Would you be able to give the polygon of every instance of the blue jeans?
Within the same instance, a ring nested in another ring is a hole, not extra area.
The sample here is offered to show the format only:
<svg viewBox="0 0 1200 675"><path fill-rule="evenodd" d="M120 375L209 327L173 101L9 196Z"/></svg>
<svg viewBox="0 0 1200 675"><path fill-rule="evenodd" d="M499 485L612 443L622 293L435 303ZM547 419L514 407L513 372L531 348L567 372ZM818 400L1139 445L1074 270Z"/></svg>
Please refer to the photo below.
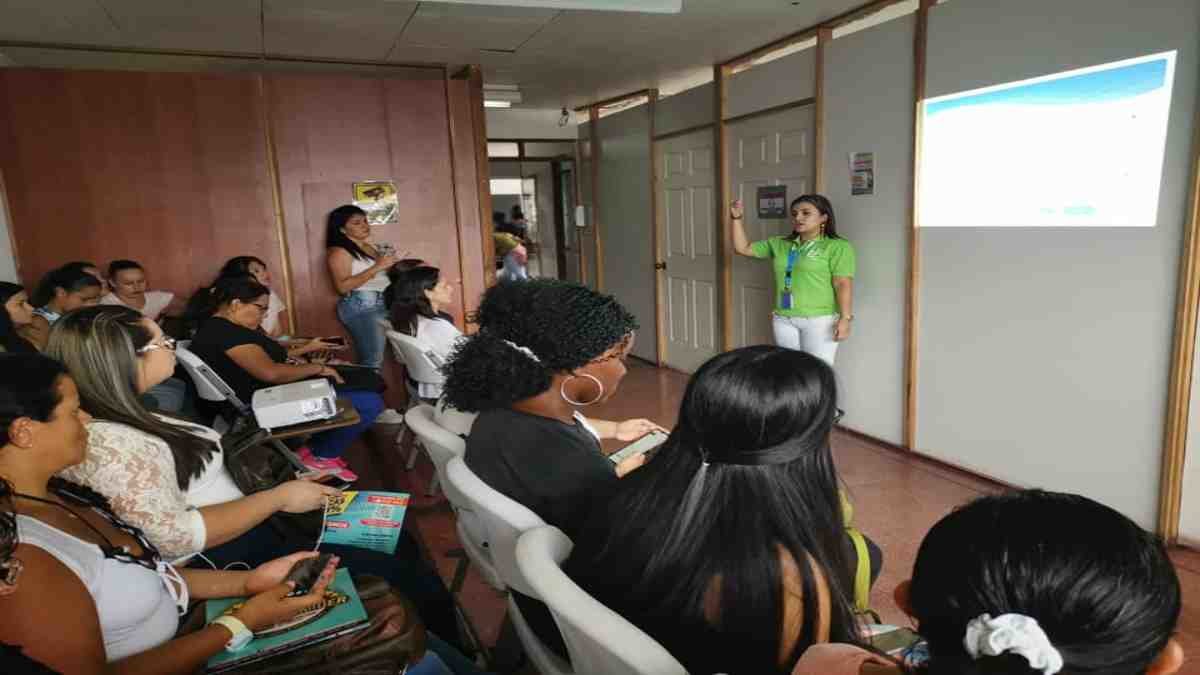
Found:
<svg viewBox="0 0 1200 675"><path fill-rule="evenodd" d="M386 406L380 394L370 391L348 391L337 389L338 397L348 397L361 418L357 424L318 433L311 437L308 445L314 455L323 458L339 458L345 451L364 431L371 426Z"/></svg>
<svg viewBox="0 0 1200 675"><path fill-rule="evenodd" d="M388 318L382 293L374 292L355 291L341 298L336 307L338 318L351 334L357 356L357 363L378 369L382 366L386 344L386 339L383 328L379 324L379 320Z"/></svg>

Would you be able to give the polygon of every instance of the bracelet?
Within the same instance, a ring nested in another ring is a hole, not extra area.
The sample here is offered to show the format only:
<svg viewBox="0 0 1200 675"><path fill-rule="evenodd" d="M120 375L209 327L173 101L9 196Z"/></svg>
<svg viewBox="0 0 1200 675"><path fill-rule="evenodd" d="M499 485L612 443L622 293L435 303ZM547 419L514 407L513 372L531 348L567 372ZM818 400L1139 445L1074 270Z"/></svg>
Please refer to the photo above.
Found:
<svg viewBox="0 0 1200 675"><path fill-rule="evenodd" d="M853 314L848 314L850 315L839 315L839 320L842 320L851 321L855 318Z"/></svg>

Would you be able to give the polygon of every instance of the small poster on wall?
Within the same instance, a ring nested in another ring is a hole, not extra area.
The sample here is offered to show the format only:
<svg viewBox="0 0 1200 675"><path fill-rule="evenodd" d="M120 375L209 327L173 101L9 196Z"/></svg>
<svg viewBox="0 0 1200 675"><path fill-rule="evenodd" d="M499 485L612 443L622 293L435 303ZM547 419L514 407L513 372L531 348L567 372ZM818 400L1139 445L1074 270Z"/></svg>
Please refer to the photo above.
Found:
<svg viewBox="0 0 1200 675"><path fill-rule="evenodd" d="M391 181L367 181L353 183L353 203L367 213L367 218L370 225L379 225L399 222L398 215L398 199L396 185Z"/></svg>
<svg viewBox="0 0 1200 675"><path fill-rule="evenodd" d="M759 219L772 219L785 218L787 214L786 202L787 198L787 189L785 185L777 185L773 186L761 186L757 188L756 200L757 208L757 215Z"/></svg>
<svg viewBox="0 0 1200 675"><path fill-rule="evenodd" d="M850 167L851 195L874 195L874 152L858 152L849 154Z"/></svg>

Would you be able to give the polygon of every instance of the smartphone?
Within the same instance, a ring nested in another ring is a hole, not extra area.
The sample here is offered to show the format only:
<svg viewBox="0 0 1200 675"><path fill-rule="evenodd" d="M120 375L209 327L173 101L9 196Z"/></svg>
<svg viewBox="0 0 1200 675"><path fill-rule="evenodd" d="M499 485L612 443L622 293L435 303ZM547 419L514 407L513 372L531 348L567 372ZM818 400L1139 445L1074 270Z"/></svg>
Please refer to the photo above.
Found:
<svg viewBox="0 0 1200 675"><path fill-rule="evenodd" d="M896 656L908 649L921 640L921 636L910 629L903 627L897 627L891 630L874 635L869 638L870 645L889 655Z"/></svg>
<svg viewBox="0 0 1200 675"><path fill-rule="evenodd" d="M308 594L333 556L331 553L322 553L315 557L307 558L299 561L294 565L285 578L285 582L295 582L295 586L289 594L289 598Z"/></svg>
<svg viewBox="0 0 1200 675"><path fill-rule="evenodd" d="M623 461L629 458L637 455L649 453L661 446L668 438L668 434L660 431L653 431L627 446L615 452L607 457L615 464L619 464Z"/></svg>

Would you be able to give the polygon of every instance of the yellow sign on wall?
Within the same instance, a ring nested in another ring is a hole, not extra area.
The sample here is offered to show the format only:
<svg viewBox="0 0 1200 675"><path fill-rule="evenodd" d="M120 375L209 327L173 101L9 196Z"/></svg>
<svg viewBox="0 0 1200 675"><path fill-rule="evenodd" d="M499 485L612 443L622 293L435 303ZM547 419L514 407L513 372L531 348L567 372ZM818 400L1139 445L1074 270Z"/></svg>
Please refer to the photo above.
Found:
<svg viewBox="0 0 1200 675"><path fill-rule="evenodd" d="M399 222L398 215L398 199L396 185L391 181L368 181L353 183L353 194L354 204L366 211L369 224L376 225Z"/></svg>

